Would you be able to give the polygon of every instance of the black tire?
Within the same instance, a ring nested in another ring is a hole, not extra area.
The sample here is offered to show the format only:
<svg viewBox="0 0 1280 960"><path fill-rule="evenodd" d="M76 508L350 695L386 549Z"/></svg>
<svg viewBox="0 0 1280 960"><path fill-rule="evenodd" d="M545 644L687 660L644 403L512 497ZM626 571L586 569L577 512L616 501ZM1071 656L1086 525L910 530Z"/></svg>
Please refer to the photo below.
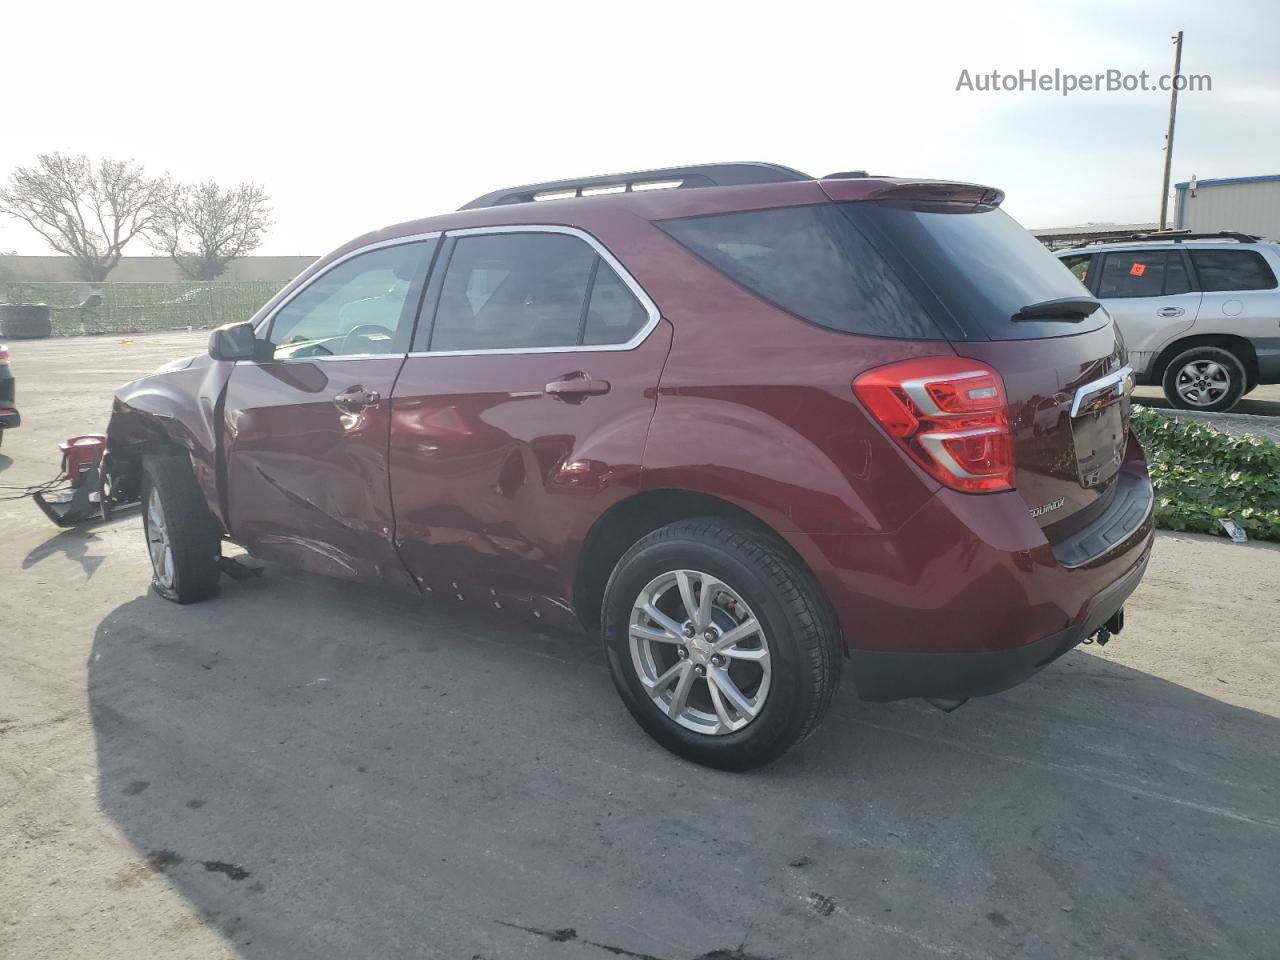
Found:
<svg viewBox="0 0 1280 960"><path fill-rule="evenodd" d="M17 339L50 337L52 330L52 326L49 307L43 304L0 304L0 336Z"/></svg>
<svg viewBox="0 0 1280 960"><path fill-rule="evenodd" d="M1167 400L1176 408L1206 412L1219 412L1228 410L1237 403L1245 391L1247 380L1245 368L1238 356L1225 348L1210 346L1197 346L1184 351L1173 358L1166 367L1162 379L1163 391ZM1203 391L1184 385L1184 389L1195 390L1196 394L1210 398L1206 403L1194 403L1179 392L1179 383L1187 369L1196 365L1206 369L1222 369L1227 379L1224 389L1220 389L1215 381L1207 381L1211 385Z"/></svg>
<svg viewBox="0 0 1280 960"><path fill-rule="evenodd" d="M196 481L189 460L179 456L152 456L144 460L142 494L144 530L149 556L153 556L152 493L157 496L162 512L163 526L171 556L172 575L167 583L157 568L157 561L152 559L153 587L159 595L173 602L184 604L206 600L218 594L220 541L217 524Z"/></svg>
<svg viewBox="0 0 1280 960"><path fill-rule="evenodd" d="M748 770L768 763L805 739L819 726L838 684L843 660L835 622L813 578L779 542L732 521L710 517L676 522L647 535L624 554L609 579L603 600L602 637L615 686L632 716L658 742L672 752L700 764L728 770ZM741 597L766 632L772 667L771 683L759 713L734 732L703 733L688 729L669 717L646 692L633 661L629 635L633 604L652 580L674 570L699 570L719 579Z"/></svg>

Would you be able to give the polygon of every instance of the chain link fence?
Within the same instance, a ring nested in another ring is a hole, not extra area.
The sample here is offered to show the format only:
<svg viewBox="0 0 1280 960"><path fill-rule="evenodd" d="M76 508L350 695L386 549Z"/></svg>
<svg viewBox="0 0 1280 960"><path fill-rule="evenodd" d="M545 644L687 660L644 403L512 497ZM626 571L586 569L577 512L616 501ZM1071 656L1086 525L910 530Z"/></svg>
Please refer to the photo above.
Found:
<svg viewBox="0 0 1280 960"><path fill-rule="evenodd" d="M40 283L12 281L0 284L0 299L9 303L43 303L49 306L54 336L65 336L101 333L134 333L191 328L207 328L248 319L285 285L284 281L228 281L165 283L141 282L106 283L70 282ZM101 299L95 306L82 306L94 294Z"/></svg>

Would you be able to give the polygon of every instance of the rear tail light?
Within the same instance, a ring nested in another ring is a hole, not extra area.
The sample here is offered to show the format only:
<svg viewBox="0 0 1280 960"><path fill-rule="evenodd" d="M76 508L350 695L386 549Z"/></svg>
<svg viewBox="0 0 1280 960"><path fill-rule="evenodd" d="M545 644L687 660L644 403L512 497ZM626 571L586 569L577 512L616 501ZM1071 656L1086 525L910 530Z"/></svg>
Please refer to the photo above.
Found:
<svg viewBox="0 0 1280 960"><path fill-rule="evenodd" d="M10 358L10 354L8 349L5 345L0 345L0 364L5 364L9 362Z"/></svg>
<svg viewBox="0 0 1280 960"><path fill-rule="evenodd" d="M909 360L870 370L853 382L853 392L872 415L920 466L946 486L965 492L992 492L1014 489L1014 457L1005 390L999 374L984 364L956 357L929 357Z"/></svg>

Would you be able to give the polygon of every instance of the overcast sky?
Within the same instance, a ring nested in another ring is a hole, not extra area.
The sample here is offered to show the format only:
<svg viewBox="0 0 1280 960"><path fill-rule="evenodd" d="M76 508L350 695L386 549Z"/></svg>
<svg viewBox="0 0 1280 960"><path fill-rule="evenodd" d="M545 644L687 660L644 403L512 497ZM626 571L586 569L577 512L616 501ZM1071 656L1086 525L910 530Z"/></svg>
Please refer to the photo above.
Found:
<svg viewBox="0 0 1280 960"><path fill-rule="evenodd" d="M841 170L971 180L1004 188L1007 209L1028 228L1157 219L1169 96L1156 92L957 92L961 71L1149 72L1154 77L1172 70L1172 33L1186 31L1182 71L1212 76L1212 91L1181 95L1172 180L1280 173L1280 2L1080 1L1050 4L897 2L870 12L848 3L555 2L309 3L287 11L272 3L57 3L11 0L0 15L5 43L0 62L0 176L47 150L134 159L182 180L258 181L271 195L275 224L259 253L320 254L367 229L448 210L496 187L571 176L710 161L770 159L819 175ZM43 241L20 222L0 217L0 250L48 253Z"/></svg>

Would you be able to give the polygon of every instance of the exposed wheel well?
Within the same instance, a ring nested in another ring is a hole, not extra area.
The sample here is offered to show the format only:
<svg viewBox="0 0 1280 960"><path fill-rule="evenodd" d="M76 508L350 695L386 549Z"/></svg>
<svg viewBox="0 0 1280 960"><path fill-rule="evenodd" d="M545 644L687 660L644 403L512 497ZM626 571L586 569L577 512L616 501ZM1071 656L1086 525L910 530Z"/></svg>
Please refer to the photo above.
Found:
<svg viewBox="0 0 1280 960"><path fill-rule="evenodd" d="M574 588L574 605L579 621L590 631L599 626L604 592L608 579L621 556L635 543L650 532L679 520L710 516L725 517L763 534L786 549L803 569L809 570L803 559L771 528L752 514L729 502L710 495L678 490L655 490L637 494L618 504L597 520L589 532L579 555Z"/></svg>
<svg viewBox="0 0 1280 960"><path fill-rule="evenodd" d="M1225 334L1206 334L1186 337L1173 342L1162 350L1152 365L1149 380L1152 385L1159 386L1163 384L1164 375L1169 364L1177 355L1189 349L1199 346L1213 346L1228 350L1238 358L1244 367L1246 376L1246 392L1257 385L1259 376L1257 357L1253 345L1247 338Z"/></svg>

